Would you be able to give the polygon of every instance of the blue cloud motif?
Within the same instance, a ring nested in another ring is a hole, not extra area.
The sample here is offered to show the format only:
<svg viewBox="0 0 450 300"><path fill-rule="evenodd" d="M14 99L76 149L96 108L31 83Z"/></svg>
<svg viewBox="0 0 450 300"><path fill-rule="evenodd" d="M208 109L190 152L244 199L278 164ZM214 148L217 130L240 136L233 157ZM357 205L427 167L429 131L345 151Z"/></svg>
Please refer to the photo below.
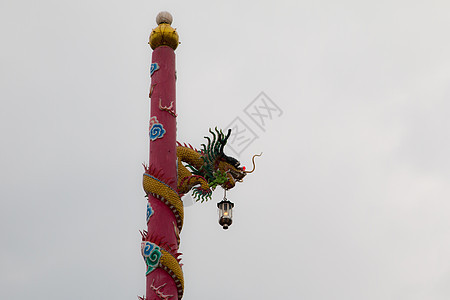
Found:
<svg viewBox="0 0 450 300"><path fill-rule="evenodd" d="M144 257L146 257L150 256L150 254L155 247L151 242L145 242L145 245L144 245L142 253Z"/></svg>
<svg viewBox="0 0 450 300"><path fill-rule="evenodd" d="M162 255L160 247L148 241L143 241L141 244L141 248L142 254L146 263L147 267L146 276L156 268L158 267L160 260L160 259Z"/></svg>
<svg viewBox="0 0 450 300"><path fill-rule="evenodd" d="M148 224L150 218L153 214L154 211L153 210L149 202L147 202L147 209L146 220Z"/></svg>
<svg viewBox="0 0 450 300"><path fill-rule="evenodd" d="M149 136L150 134L150 140L153 141L159 138L162 138L166 132L162 124L158 123L155 123L151 126Z"/></svg>
<svg viewBox="0 0 450 300"><path fill-rule="evenodd" d="M150 70L151 76L152 76L155 71L159 69L159 65L156 63L152 63L151 66Z"/></svg>

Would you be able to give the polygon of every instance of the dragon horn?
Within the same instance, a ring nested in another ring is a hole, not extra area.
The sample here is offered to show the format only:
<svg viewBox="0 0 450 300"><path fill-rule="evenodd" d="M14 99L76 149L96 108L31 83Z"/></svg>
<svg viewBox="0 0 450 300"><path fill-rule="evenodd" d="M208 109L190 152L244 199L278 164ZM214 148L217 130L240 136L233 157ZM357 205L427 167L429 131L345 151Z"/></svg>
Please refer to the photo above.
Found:
<svg viewBox="0 0 450 300"><path fill-rule="evenodd" d="M257 155L259 154L255 154L252 158L253 169L250 171L243 171L247 174L252 173L255 169L255 163L254 159L256 156L260 156L262 155L262 151L261 154Z"/></svg>
<svg viewBox="0 0 450 300"><path fill-rule="evenodd" d="M225 135L221 130L221 140L219 150L219 154L223 154L224 152L224 148L230 135L231 135L231 129L229 129L227 133L227 135Z"/></svg>
<svg viewBox="0 0 450 300"><path fill-rule="evenodd" d="M215 144L214 145L213 150L214 156L216 156L220 154L220 149L222 142L222 138L223 134L222 134L221 130L219 131L216 126L215 129L215 130L217 134L217 140Z"/></svg>

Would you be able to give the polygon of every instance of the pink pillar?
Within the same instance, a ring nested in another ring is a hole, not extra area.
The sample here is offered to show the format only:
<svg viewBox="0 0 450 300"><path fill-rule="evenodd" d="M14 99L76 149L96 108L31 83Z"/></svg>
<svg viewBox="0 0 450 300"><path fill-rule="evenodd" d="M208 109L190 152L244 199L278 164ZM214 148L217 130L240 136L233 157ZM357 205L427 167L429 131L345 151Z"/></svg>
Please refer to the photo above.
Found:
<svg viewBox="0 0 450 300"><path fill-rule="evenodd" d="M143 184L148 199L147 212L147 232L144 232L141 247L142 254L147 267L146 274L146 300L152 300L165 299L178 300L182 298L184 281L180 263L178 258L179 236L183 220L183 205L177 190L176 114L176 91L175 50L178 45L178 34L170 25L173 17L167 12L160 12L157 17L158 27L152 30L149 41L150 46L153 50L150 72L151 77L150 94L150 119L149 126L150 150L149 165L144 175Z"/></svg>
<svg viewBox="0 0 450 300"><path fill-rule="evenodd" d="M150 157L149 162L151 166L157 170L163 170L164 174L163 177L168 179L167 183L175 190L177 190L176 139L176 119L175 115L176 101L175 95L176 91L175 56L174 50L168 46L160 46L153 51L152 58L152 66L155 70L151 78L151 93L150 128L154 122L161 124L158 130L160 136L152 140L151 132L149 133L151 138L150 143ZM162 239L169 244L177 245L178 249L177 237L174 228L174 224L177 224L176 218L170 208L160 200L151 195L148 195L149 202L154 212L148 222L148 236L152 235ZM156 295L155 288L165 284L164 289L164 295L174 295L170 299L177 300L178 296L176 284L170 275L163 269L158 268L147 275L146 284L146 294L147 300L162 299Z"/></svg>

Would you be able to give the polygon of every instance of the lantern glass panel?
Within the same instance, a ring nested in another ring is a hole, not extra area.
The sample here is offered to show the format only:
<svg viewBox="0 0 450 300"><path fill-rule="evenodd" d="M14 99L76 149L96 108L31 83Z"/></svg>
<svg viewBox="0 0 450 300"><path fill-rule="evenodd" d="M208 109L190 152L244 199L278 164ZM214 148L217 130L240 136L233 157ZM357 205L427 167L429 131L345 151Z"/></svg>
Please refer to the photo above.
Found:
<svg viewBox="0 0 450 300"><path fill-rule="evenodd" d="M231 203L227 202L221 202L223 203L219 203L218 208L219 208L218 213L219 211L219 217L222 218L232 218L232 207Z"/></svg>
<svg viewBox="0 0 450 300"><path fill-rule="evenodd" d="M229 204L227 204L227 208L226 212L225 212L228 217L231 218L232 218L232 206Z"/></svg>
<svg viewBox="0 0 450 300"><path fill-rule="evenodd" d="M224 215L224 205L223 203L219 203L218 208L219 217L223 217Z"/></svg>

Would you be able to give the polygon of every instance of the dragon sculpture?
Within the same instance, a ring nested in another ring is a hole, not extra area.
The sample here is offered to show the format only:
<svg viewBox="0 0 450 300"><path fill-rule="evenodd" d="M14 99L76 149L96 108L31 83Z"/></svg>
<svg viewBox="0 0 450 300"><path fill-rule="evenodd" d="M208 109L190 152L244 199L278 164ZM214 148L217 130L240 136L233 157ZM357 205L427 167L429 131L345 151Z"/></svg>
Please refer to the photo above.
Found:
<svg viewBox="0 0 450 300"><path fill-rule="evenodd" d="M212 138L206 136L207 144L202 144L202 149L198 150L189 145L177 143L177 164L178 182L174 190L174 182L165 178L161 171L155 170L150 166L145 168L143 186L147 195L151 195L165 203L174 214L177 224L174 224L174 231L179 245L179 234L182 228L184 212L181 197L191 191L195 200L203 202L211 199L213 190L219 186L226 190L233 188L237 182L241 182L246 175L253 172L255 168L254 158L261 155L254 155L252 159L253 169L246 172L245 167L241 167L239 160L224 154L224 148L231 133L231 128L226 134L216 128L215 131L211 130ZM171 245L157 237L149 235L145 230L142 234L142 254L147 265L147 275L159 266L167 271L172 277L177 285L180 300L184 290L184 281L179 258L178 245ZM152 209L147 207L147 222L152 214Z"/></svg>

